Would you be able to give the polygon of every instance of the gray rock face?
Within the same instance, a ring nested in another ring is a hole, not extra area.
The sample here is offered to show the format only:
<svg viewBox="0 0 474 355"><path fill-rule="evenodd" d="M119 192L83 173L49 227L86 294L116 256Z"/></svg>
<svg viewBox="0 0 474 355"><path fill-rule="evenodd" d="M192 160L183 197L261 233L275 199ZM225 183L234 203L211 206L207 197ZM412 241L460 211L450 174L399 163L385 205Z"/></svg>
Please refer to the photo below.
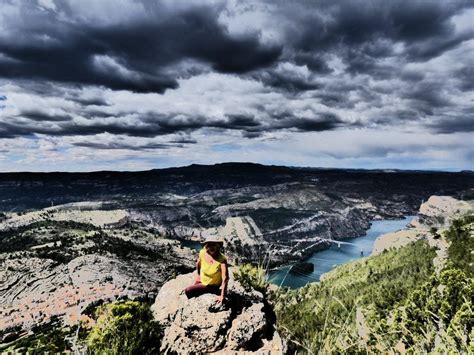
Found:
<svg viewBox="0 0 474 355"><path fill-rule="evenodd" d="M182 290L193 283L193 273L179 276L163 285L152 308L155 318L164 328L164 335L161 351L166 353L192 354L213 352L226 353L245 351L276 354L283 353L284 345L278 334L273 328L271 311L265 304L263 295L256 291L247 291L236 281L231 278L227 300L222 306L215 302L216 296L211 294L206 294L196 298L188 299Z"/></svg>

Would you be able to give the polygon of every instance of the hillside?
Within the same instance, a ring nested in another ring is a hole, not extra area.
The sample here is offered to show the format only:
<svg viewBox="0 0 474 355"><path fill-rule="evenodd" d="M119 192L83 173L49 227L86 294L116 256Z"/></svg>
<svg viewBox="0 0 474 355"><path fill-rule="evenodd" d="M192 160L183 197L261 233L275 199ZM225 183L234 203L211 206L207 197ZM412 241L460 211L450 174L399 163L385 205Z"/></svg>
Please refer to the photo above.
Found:
<svg viewBox="0 0 474 355"><path fill-rule="evenodd" d="M456 220L445 214L443 220L432 218L434 214L441 217L440 210L435 213L423 205L415 222L418 228L413 234L418 237L414 240L405 235L397 235L402 239L408 239L406 243L393 244L375 255L340 266L326 275L321 283L314 283L298 290L280 291L275 301L275 305L280 332L289 340L290 352L299 351L315 353L320 352L402 352L411 351L424 353L433 351L468 352L474 350L472 323L473 312L472 301L474 294L474 215L471 211ZM439 246L432 241L441 241L447 245L446 257L439 265ZM440 201L433 198L431 203ZM446 225L445 220L451 220Z"/></svg>
<svg viewBox="0 0 474 355"><path fill-rule="evenodd" d="M233 272L234 283L230 286L231 309L213 309L211 296L197 303L188 301L179 291L192 279L191 273L175 279L165 271L180 272L186 269L187 252L165 238L158 238L146 231L122 226L118 229L101 229L95 225L51 220L34 223L12 231L3 231L3 247L9 250L9 257L2 260L6 267L1 278L8 287L2 289L4 327L1 349L11 351L24 350L59 351L88 348L93 352L113 346L119 352L133 349L147 352L160 346L171 349L178 340L192 350L193 337L198 336L201 349L277 349L288 353L301 352L427 352L436 351L467 352L472 350L472 309L474 265L474 217L471 204L445 197L431 197L421 208L411 227L415 240L400 232L395 235L380 236L379 251L375 255L342 265L327 273L321 283L311 283L301 289L287 290L265 285L260 272L248 267L241 267ZM209 333L195 322L201 318L219 331ZM240 219L229 221L228 229L235 223L244 234L247 230ZM154 300L155 307L167 310L153 315L150 306ZM207 342L202 335L217 337L220 342ZM440 260L440 245L446 245L446 256ZM156 291L164 284L156 298L143 296ZM162 248L168 250L168 260L163 259ZM122 301L109 303L114 300L135 299L141 302ZM94 250L103 256L88 255ZM210 309L204 315L201 305ZM123 337L129 338L126 344L122 342ZM60 245L64 253L57 252ZM78 329L78 316L82 322Z"/></svg>

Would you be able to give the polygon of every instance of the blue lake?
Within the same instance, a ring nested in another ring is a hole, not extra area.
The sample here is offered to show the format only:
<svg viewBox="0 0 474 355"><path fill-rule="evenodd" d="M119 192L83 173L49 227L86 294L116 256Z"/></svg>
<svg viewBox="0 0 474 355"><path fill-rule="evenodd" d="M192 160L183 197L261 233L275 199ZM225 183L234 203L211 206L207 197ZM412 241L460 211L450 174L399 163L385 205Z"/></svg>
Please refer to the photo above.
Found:
<svg viewBox="0 0 474 355"><path fill-rule="evenodd" d="M199 251L202 249L202 245L201 242L192 240L182 240L180 242L182 246L186 247Z"/></svg>
<svg viewBox="0 0 474 355"><path fill-rule="evenodd" d="M369 256L372 252L374 243L377 237L383 234L397 231L405 228L408 223L412 220L414 216L408 216L400 220L383 220L373 221L370 228L365 236L343 240L351 244L334 245L327 249L322 251L316 252L306 261L314 264L314 272L307 274L300 274L296 275L288 272L291 266L285 266L273 271L269 275L269 281L275 284L285 286L292 288L299 288L310 282L315 282L319 281L321 275L329 271L335 267L355 259L361 258L361 251L363 251L363 257Z"/></svg>

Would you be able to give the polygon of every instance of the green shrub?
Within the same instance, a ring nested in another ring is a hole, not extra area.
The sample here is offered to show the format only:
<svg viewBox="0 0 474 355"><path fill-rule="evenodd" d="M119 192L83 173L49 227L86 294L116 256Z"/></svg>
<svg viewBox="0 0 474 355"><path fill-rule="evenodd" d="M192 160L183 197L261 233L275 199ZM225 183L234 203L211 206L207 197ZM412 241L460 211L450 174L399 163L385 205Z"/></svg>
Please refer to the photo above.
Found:
<svg viewBox="0 0 474 355"><path fill-rule="evenodd" d="M460 219L454 220L449 229L445 233L445 237L450 243L448 251L449 261L448 263L449 267L456 268L463 270L468 276L473 277L474 275L474 239L473 235L474 225L474 215L470 214Z"/></svg>
<svg viewBox="0 0 474 355"><path fill-rule="evenodd" d="M66 337L70 336L74 333L72 329L61 328L61 327L55 319L51 324L34 327L32 334L25 337L21 337L14 341L6 344L0 343L0 354L27 354L31 355L54 354L58 354L67 353L71 351L69 344L66 341Z"/></svg>
<svg viewBox="0 0 474 355"><path fill-rule="evenodd" d="M472 300L474 296L474 280L458 269L446 269L439 275L433 275L429 281L412 292L403 306L396 311L392 328L392 332L400 334L405 347L416 352L438 352L469 353L470 341L473 330L472 326L474 319L474 314L472 308Z"/></svg>
<svg viewBox="0 0 474 355"><path fill-rule="evenodd" d="M91 354L154 354L159 352L161 335L161 331L157 323L153 321L153 315L148 305L134 301L126 301L124 302L116 302L98 307L96 311L97 322L87 337L87 346Z"/></svg>
<svg viewBox="0 0 474 355"><path fill-rule="evenodd" d="M265 276L265 271L263 268L254 266L250 264L244 264L239 266L237 270L234 272L234 276L235 280L239 282L243 286L246 291L250 291L254 289L265 294L268 286Z"/></svg>

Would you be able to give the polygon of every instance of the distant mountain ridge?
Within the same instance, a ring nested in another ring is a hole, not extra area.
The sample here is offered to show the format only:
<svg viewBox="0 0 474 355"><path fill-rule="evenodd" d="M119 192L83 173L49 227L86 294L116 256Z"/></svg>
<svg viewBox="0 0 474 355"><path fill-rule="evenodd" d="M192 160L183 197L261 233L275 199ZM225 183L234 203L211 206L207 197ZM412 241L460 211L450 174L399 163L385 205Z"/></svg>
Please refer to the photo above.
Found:
<svg viewBox="0 0 474 355"><path fill-rule="evenodd" d="M382 189L389 193L401 194L404 190L409 192L413 190L418 199L425 199L434 194L462 197L473 197L474 172L458 172L408 171L386 172L380 169L374 170L312 168L296 168L280 166L269 166L251 163L222 163L213 165L193 165L182 167L133 172L102 171L82 173L54 172L47 173L25 172L0 173L0 211L8 211L13 208L18 211L48 207L52 204L60 204L81 201L115 199L128 195L145 195L167 193L190 195L209 190L236 188L247 186L267 186L285 183L298 182L312 183L334 193L338 193L339 189L352 190L356 194L365 191ZM412 206L415 212L419 204Z"/></svg>

